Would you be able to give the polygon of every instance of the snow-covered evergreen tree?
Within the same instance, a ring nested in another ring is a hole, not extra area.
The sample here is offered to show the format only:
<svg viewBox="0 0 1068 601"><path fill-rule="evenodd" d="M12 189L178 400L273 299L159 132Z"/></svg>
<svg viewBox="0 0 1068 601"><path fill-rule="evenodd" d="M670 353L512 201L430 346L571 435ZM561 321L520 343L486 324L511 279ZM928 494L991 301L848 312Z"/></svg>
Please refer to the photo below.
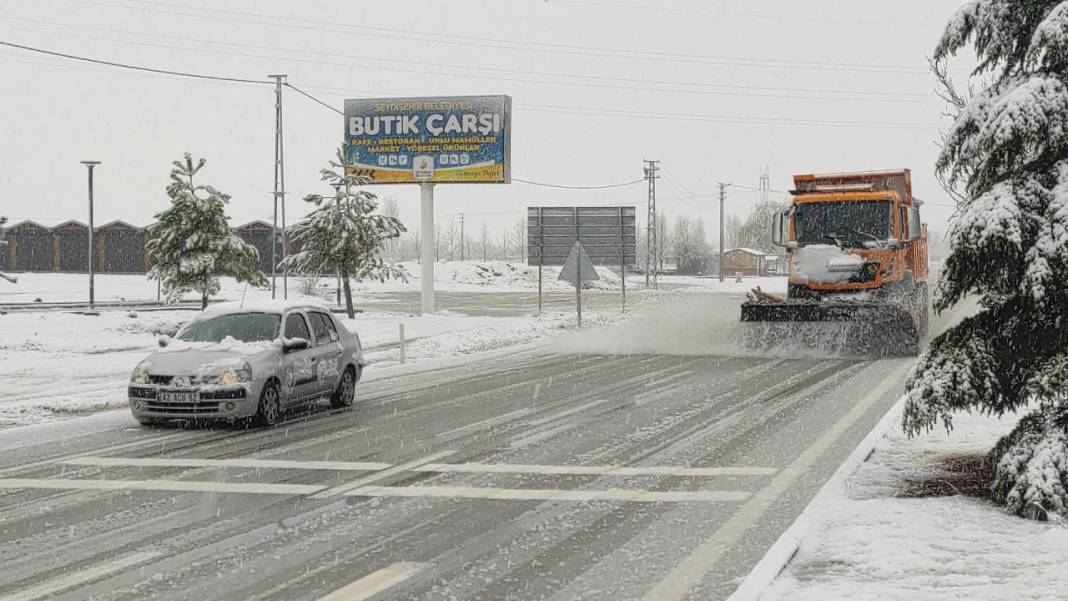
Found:
<svg viewBox="0 0 1068 601"><path fill-rule="evenodd" d="M391 278L406 279L407 275L403 268L387 263L382 257L383 246L386 241L398 238L405 229L398 218L375 212L378 206L376 196L369 191L357 189L371 181L365 176L345 173L343 151L339 148L336 161L330 161L330 168L320 170L321 178L336 188L332 198L312 193L303 198L316 208L291 229L290 239L301 247L301 251L288 257L281 264L288 269L310 273L338 273L342 282L348 318L354 318L350 280L361 281L371 279L382 281Z"/></svg>
<svg viewBox="0 0 1068 601"><path fill-rule="evenodd" d="M946 182L964 193L950 233L951 252L945 261L934 308L942 312L972 294L979 300L981 311L934 339L907 381L906 430L914 434L933 427L940 421L950 428L952 412L975 410L998 415L1025 410L1027 414L993 451L996 496L1013 513L1037 519L1068 516L1068 223L1068 0L977 0L964 5L947 26L933 60L943 63L971 43L980 62L974 74L990 84L970 95L946 136L936 168Z"/></svg>
<svg viewBox="0 0 1068 601"><path fill-rule="evenodd" d="M206 307L209 297L220 290L219 276L228 276L255 286L266 285L266 276L256 268L258 253L256 249L239 238L231 230L225 209L230 197L211 186L194 184L194 178L205 165L205 159L194 160L187 152L182 160L173 162L167 193L171 200L171 207L155 215L156 223L149 228L149 240L146 246L152 266L147 277L160 280L163 293L169 302L176 302L185 292L196 291L201 293L202 307Z"/></svg>

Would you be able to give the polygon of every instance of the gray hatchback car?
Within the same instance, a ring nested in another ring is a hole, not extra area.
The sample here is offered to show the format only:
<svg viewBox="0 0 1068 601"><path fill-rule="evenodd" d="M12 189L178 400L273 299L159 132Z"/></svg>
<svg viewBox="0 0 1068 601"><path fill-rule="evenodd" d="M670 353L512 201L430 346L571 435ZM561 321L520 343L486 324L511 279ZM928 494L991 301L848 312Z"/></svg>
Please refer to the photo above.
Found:
<svg viewBox="0 0 1068 601"><path fill-rule="evenodd" d="M181 328L173 338L161 337L159 350L138 364L132 373L128 389L128 397L133 416L142 424L153 424L169 420L236 420L250 418L256 425L271 426L277 423L285 410L328 397L334 407L350 407L365 363L359 338L344 327L326 307L315 303L291 301L251 303L225 303L211 307Z"/></svg>

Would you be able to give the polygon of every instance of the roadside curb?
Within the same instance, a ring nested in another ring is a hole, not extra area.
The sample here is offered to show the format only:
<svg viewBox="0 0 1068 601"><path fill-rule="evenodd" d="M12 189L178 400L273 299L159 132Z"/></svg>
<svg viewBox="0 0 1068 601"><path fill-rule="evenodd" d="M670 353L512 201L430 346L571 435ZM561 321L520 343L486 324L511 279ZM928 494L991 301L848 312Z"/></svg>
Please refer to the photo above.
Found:
<svg viewBox="0 0 1068 601"><path fill-rule="evenodd" d="M760 561L753 568L734 592L728 597L727 601L756 601L786 567L796 554L802 541L813 528L818 520L821 506L833 490L839 489L848 477L871 456L878 442L900 418L903 412L905 397L902 395L820 489L795 520L771 546Z"/></svg>

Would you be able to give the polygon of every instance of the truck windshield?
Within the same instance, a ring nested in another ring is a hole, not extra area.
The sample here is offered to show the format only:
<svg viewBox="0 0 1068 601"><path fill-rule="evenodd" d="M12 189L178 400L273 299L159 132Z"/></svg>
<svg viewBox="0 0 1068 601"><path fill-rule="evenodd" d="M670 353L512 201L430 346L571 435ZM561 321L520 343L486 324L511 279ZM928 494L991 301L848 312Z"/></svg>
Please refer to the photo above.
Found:
<svg viewBox="0 0 1068 601"><path fill-rule="evenodd" d="M251 342L270 341L277 337L278 328L281 318L279 314L251 313L227 314L192 322L176 335L177 339L190 342L204 342L217 343L228 337L244 342Z"/></svg>
<svg viewBox="0 0 1068 601"><path fill-rule="evenodd" d="M800 203L795 206L794 225L796 239L799 245L816 244L833 244L843 247L862 248L867 243L875 241L883 242L892 236L892 203L888 201L839 201L835 202Z"/></svg>

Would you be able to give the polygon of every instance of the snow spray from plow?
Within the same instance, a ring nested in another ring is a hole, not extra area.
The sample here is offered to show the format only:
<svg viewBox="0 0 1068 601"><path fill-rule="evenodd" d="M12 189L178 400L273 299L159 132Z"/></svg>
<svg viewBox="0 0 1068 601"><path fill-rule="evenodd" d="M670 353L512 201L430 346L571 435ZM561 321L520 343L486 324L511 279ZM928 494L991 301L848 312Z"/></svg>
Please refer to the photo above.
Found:
<svg viewBox="0 0 1068 601"><path fill-rule="evenodd" d="M552 343L553 350L562 353L617 355L659 354L664 355L697 356L758 357L793 359L855 358L868 356L857 351L856 339L864 335L856 323L835 322L761 323L738 322L739 307L745 298L734 294L705 294L697 292L679 292L671 294L663 294L634 306L628 320L611 326L565 336ZM790 336L785 335L780 329L790 327Z"/></svg>

